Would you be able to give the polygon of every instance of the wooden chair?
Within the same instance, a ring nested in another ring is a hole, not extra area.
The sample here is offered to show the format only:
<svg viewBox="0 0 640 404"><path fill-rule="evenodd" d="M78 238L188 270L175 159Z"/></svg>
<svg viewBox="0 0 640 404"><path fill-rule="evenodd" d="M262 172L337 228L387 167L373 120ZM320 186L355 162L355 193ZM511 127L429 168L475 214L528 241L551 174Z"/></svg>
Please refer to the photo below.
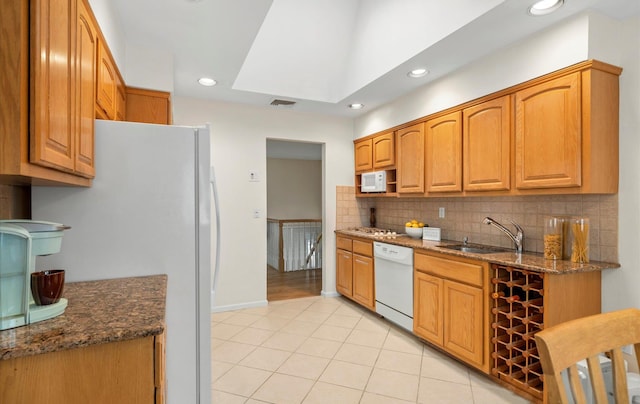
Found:
<svg viewBox="0 0 640 404"><path fill-rule="evenodd" d="M535 337L543 370L547 402L551 404L562 403L569 403L561 373L565 369L569 369L569 384L573 393L574 402L581 404L586 402L576 363L581 360L587 359L594 400L599 404L608 404L607 395L598 355L604 352L612 361L613 379L616 403L629 403L626 374L621 347L632 344L640 367L640 310L633 308L607 313L599 314L565 322L538 332Z"/></svg>

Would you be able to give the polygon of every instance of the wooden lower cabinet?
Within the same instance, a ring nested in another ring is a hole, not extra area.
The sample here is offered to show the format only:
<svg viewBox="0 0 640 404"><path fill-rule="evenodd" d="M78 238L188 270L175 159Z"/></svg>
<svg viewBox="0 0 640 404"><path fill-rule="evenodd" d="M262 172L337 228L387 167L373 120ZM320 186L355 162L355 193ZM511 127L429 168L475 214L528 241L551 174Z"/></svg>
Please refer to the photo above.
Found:
<svg viewBox="0 0 640 404"><path fill-rule="evenodd" d="M442 349L472 366L488 374L490 370L489 333L489 311L488 280L489 272L487 263L471 260L454 258L436 254L424 254L416 252L414 256L414 333L418 336Z"/></svg>
<svg viewBox="0 0 640 404"><path fill-rule="evenodd" d="M375 309L374 288L374 265L373 258L371 257L354 254L353 259L353 300L354 300L371 309Z"/></svg>
<svg viewBox="0 0 640 404"><path fill-rule="evenodd" d="M164 403L164 334L152 336L125 341L116 342L4 360L0 360L0 378L2 385L0 396L0 403L25 404L39 403L56 404L81 404L92 403L96 404L131 403Z"/></svg>
<svg viewBox="0 0 640 404"><path fill-rule="evenodd" d="M375 310L375 285L373 253L373 245L371 241L365 241L338 236L336 244L337 245L336 268L336 288L339 293L355 301L372 310Z"/></svg>
<svg viewBox="0 0 640 404"><path fill-rule="evenodd" d="M351 251L349 251L338 249L337 252L336 264L337 268L336 279L336 289L341 294L348 297L352 297L353 293L353 256Z"/></svg>

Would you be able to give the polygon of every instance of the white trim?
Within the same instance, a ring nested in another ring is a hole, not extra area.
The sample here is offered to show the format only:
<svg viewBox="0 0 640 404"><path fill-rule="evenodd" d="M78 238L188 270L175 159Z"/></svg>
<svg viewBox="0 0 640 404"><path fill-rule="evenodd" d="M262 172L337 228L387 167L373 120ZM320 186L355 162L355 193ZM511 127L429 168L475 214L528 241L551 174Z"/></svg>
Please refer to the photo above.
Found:
<svg viewBox="0 0 640 404"><path fill-rule="evenodd" d="M260 301L248 302L239 304L235 304L223 306L213 306L213 303L212 304L211 311L212 313L229 311L250 308L259 307L263 307L268 305L268 300L262 300ZM214 301L212 292L212 303Z"/></svg>

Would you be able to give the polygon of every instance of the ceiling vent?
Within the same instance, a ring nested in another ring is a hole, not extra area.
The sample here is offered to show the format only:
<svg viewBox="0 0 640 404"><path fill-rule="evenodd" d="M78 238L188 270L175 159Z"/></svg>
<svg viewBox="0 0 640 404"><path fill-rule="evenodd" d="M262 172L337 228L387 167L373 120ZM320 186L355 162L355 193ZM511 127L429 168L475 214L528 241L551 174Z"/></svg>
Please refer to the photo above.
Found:
<svg viewBox="0 0 640 404"><path fill-rule="evenodd" d="M273 99L270 104L270 105L280 107L292 107L292 106L297 103L294 101L278 99Z"/></svg>

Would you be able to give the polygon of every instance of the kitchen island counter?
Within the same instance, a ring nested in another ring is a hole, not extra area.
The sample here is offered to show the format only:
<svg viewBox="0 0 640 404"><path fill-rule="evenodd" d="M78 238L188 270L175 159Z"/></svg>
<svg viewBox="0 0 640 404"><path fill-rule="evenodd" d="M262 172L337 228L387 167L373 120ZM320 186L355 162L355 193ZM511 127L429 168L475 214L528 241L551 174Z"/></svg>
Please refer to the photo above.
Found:
<svg viewBox="0 0 640 404"><path fill-rule="evenodd" d="M67 350L101 344L124 341L163 334L165 327L165 314L167 275L154 275L153 276L135 277L79 282L65 284L63 295L69 302L64 314L51 319L21 327L0 331L0 361L27 356Z"/></svg>
<svg viewBox="0 0 640 404"><path fill-rule="evenodd" d="M459 241L444 240L438 241L432 241L412 238L404 234L393 237L376 236L372 234L355 229L335 230L335 234L351 237L355 237L434 252L460 257L473 259L539 272L556 273L556 274L599 271L621 267L619 263L613 263L592 261L588 263L575 263L568 260L553 260L545 259L541 253L525 252L519 255L514 250L505 252L480 253L464 252L443 247L449 245L460 245Z"/></svg>

